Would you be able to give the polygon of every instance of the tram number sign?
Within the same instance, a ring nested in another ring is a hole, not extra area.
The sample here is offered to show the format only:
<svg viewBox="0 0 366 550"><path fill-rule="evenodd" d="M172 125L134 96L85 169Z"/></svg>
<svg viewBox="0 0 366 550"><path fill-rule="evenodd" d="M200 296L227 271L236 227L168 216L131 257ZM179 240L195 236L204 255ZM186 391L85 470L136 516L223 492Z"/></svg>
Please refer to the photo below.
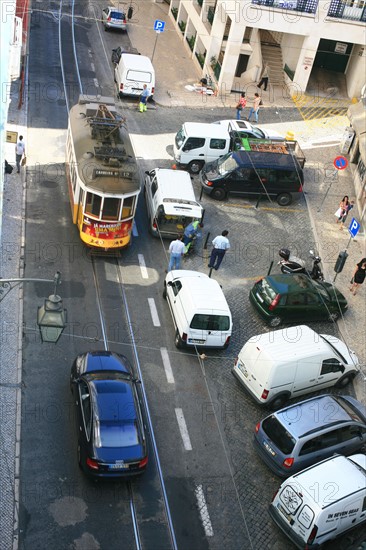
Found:
<svg viewBox="0 0 366 550"><path fill-rule="evenodd" d="M94 173L94 177L116 177L116 178L120 177L132 179L134 173L130 172L117 170L113 170L95 169Z"/></svg>

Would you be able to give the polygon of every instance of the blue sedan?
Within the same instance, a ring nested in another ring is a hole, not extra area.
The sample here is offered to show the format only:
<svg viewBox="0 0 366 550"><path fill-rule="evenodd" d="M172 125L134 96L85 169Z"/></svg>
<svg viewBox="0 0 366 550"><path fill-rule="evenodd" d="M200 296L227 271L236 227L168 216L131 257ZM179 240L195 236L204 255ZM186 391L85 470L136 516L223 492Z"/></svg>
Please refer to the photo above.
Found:
<svg viewBox="0 0 366 550"><path fill-rule="evenodd" d="M99 477L127 477L140 474L146 469L148 458L143 416L137 388L138 381L133 376L131 365L125 356L111 352L97 351L79 355L72 365L70 382L76 411L75 417L78 436L78 464L85 473Z"/></svg>

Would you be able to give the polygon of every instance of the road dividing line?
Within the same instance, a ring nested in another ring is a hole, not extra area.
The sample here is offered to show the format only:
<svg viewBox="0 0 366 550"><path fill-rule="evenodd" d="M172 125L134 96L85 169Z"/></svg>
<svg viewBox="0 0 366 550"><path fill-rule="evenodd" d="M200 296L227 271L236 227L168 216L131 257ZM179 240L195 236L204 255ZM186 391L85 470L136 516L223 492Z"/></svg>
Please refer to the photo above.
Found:
<svg viewBox="0 0 366 550"><path fill-rule="evenodd" d="M138 237L139 235L137 228L136 222L135 221L133 222L132 233L134 237Z"/></svg>
<svg viewBox="0 0 366 550"><path fill-rule="evenodd" d="M142 279L148 279L149 277L145 262L144 257L142 254L138 254L138 260L140 267Z"/></svg>
<svg viewBox="0 0 366 550"><path fill-rule="evenodd" d="M179 428L183 442L184 448L188 451L192 450L192 447L186 424L183 413L182 409L176 407L175 411Z"/></svg>
<svg viewBox="0 0 366 550"><path fill-rule="evenodd" d="M195 494L197 501L201 519L205 533L207 537L213 537L213 530L208 510L203 490L202 485L197 485L195 490Z"/></svg>
<svg viewBox="0 0 366 550"><path fill-rule="evenodd" d="M171 365L167 349L165 348L160 348L161 355L167 380L168 383L172 384L176 383L175 382Z"/></svg>
<svg viewBox="0 0 366 550"><path fill-rule="evenodd" d="M157 309L155 304L155 300L152 298L148 298L148 302L150 310L153 323L153 324L155 327L159 327L161 326L160 321L158 315Z"/></svg>

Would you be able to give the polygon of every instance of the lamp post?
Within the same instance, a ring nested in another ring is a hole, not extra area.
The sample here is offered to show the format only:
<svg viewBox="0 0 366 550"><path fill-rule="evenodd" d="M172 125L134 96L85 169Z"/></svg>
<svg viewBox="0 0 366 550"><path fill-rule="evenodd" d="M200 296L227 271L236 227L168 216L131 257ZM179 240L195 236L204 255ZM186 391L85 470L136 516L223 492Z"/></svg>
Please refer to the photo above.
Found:
<svg viewBox="0 0 366 550"><path fill-rule="evenodd" d="M37 321L40 331L42 342L56 343L61 335L66 325L67 317L67 310L62 308L62 300L60 296L56 294L57 287L61 282L61 273L57 271L53 280L48 279L28 278L0 279L0 303L10 291L21 284L31 282L41 282L54 283L54 293L46 299L43 306L38 307L37 316Z"/></svg>

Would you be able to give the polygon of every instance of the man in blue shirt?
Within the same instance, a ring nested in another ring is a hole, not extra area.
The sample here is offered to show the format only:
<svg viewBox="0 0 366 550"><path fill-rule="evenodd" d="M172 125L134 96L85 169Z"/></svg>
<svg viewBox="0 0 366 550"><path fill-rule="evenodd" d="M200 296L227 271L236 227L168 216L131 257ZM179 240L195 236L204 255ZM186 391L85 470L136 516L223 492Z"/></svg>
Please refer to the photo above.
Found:
<svg viewBox="0 0 366 550"><path fill-rule="evenodd" d="M147 110L147 101L150 95L150 93L148 89L146 84L143 85L143 90L140 96L139 111L140 112L146 112Z"/></svg>

